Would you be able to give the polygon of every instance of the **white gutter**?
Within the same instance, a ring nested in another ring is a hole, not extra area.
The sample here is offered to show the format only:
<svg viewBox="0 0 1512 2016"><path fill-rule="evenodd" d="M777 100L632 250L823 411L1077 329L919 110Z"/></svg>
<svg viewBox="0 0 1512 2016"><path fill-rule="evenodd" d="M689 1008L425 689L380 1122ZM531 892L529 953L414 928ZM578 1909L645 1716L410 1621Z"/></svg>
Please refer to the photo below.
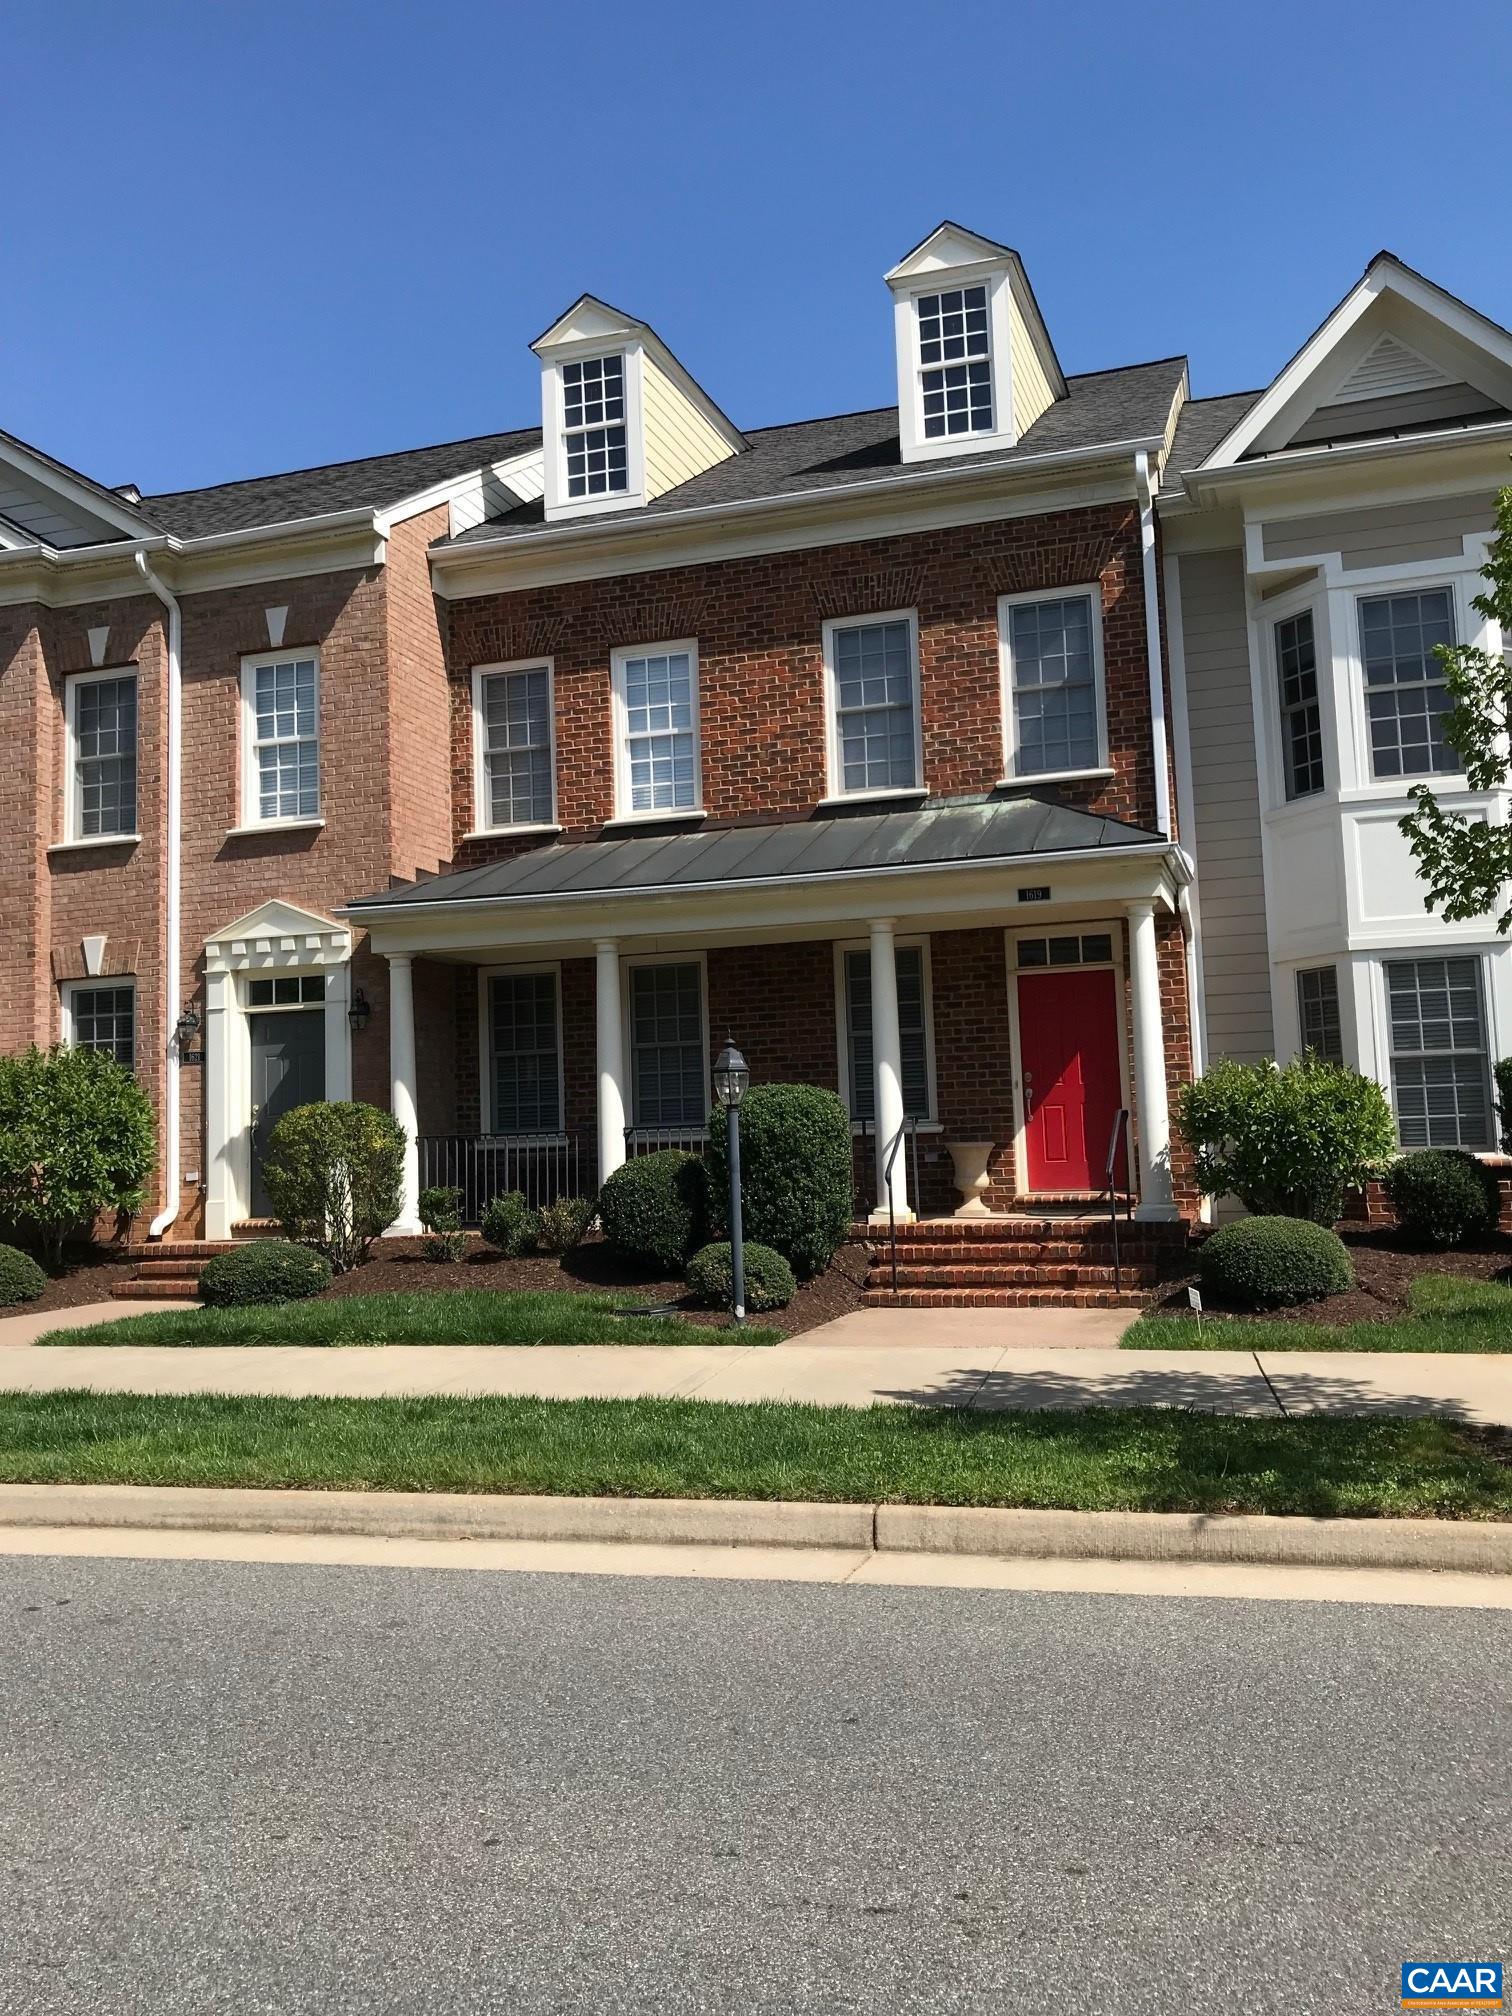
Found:
<svg viewBox="0 0 1512 2016"><path fill-rule="evenodd" d="M1427 433L1395 436L1330 447L1279 450L1235 463L1199 467L1180 472L1180 479L1191 495L1195 484L1215 489L1258 477L1267 478L1300 471L1345 467L1394 457L1427 454L1448 448L1481 445L1497 446L1512 441L1512 422L1495 422L1480 426L1445 429Z"/></svg>
<svg viewBox="0 0 1512 2016"><path fill-rule="evenodd" d="M1148 452L1141 447L1133 460L1139 501L1152 740L1155 784L1156 828L1164 835L1172 837L1168 731L1166 713L1159 609L1154 504Z"/></svg>
<svg viewBox="0 0 1512 2016"><path fill-rule="evenodd" d="M180 1060L176 1032L181 1000L182 650L182 619L180 605L148 563L145 550L138 548L133 557L142 579L167 610L168 693L166 766L167 798L166 836L167 867L164 957L166 974L164 1059L166 1070L165 1124L167 1140L165 1206L149 1226L149 1238L159 1239L178 1217L181 1182L180 1101Z"/></svg>

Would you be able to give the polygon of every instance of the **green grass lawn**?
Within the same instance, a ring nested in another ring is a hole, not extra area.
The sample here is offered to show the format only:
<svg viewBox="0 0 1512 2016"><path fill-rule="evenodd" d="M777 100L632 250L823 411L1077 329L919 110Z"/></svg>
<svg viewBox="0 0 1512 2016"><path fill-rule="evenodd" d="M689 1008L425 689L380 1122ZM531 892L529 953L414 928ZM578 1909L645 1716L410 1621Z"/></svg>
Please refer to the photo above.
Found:
<svg viewBox="0 0 1512 2016"><path fill-rule="evenodd" d="M1189 1317L1144 1316L1125 1333L1121 1347L1132 1350L1227 1350L1488 1353L1512 1353L1512 1290L1501 1284L1427 1273L1411 1282L1409 1315L1402 1318L1337 1325L1278 1320L1255 1320L1205 1316L1200 1327Z"/></svg>
<svg viewBox="0 0 1512 2016"><path fill-rule="evenodd" d="M81 1328L50 1331L39 1340L44 1345L268 1346L287 1345L365 1346L386 1344L561 1345L767 1345L779 1340L778 1331L749 1324L740 1331L693 1324L675 1316L635 1317L625 1314L637 1298L601 1292L467 1290L435 1293L357 1295L238 1309L202 1309L188 1304Z"/></svg>
<svg viewBox="0 0 1512 2016"><path fill-rule="evenodd" d="M68 1392L0 1395L0 1481L332 1488L843 1501L1293 1514L1512 1518L1512 1468L1496 1463L1473 1435L1443 1421L1383 1417L1293 1420L1236 1418L1160 1409L994 1413L882 1406L867 1409L655 1399L552 1401L533 1398L343 1400Z"/></svg>

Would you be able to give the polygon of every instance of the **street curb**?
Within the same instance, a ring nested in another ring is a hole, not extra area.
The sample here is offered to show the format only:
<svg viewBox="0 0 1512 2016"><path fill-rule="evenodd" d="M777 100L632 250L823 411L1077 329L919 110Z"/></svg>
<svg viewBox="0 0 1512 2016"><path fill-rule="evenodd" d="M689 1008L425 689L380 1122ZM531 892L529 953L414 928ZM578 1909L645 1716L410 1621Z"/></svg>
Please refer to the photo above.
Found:
<svg viewBox="0 0 1512 2016"><path fill-rule="evenodd" d="M1512 1523L1415 1519L1350 1519L751 1501L422 1493L287 1491L103 1485L0 1485L0 1527L79 1527L360 1536L401 1539L462 1539L812 1548L985 1557L1210 1563L1427 1570L1512 1574Z"/></svg>

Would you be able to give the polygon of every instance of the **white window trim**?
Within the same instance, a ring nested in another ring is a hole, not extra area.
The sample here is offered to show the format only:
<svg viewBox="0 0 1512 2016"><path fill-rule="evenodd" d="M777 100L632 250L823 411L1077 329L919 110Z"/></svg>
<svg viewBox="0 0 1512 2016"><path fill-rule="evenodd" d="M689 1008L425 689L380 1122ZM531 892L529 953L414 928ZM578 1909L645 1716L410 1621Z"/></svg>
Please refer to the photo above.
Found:
<svg viewBox="0 0 1512 2016"><path fill-rule="evenodd" d="M550 655L474 666L472 676L473 825L471 837L505 834L542 834L559 832L557 805L557 761L555 719L555 660ZM491 805L487 771L487 754L483 699L484 682L490 677L543 670L548 677L547 746L550 775L550 815L547 821L495 825L490 819Z"/></svg>
<svg viewBox="0 0 1512 2016"><path fill-rule="evenodd" d="M829 805L877 800L916 800L929 795L923 764L922 693L919 620L916 607L882 612L866 612L824 620L822 627L826 740L826 796L819 802ZM838 692L835 665L835 636L838 631L902 621L908 624L913 694L913 725L915 784L907 787L892 786L846 790L843 783L838 726Z"/></svg>
<svg viewBox="0 0 1512 2016"><path fill-rule="evenodd" d="M925 1116L916 1122L917 1132L938 1134L944 1131L940 1120L936 1068L931 938L925 933L894 938L894 951L917 948L921 950L922 990L927 1091ZM869 1123L854 1115L850 1073L846 981L846 954L872 951L870 939L849 939L833 943L833 961L837 1042L837 1081L853 1134L860 1135L866 1126L875 1130L875 1120Z"/></svg>
<svg viewBox="0 0 1512 2016"><path fill-rule="evenodd" d="M320 649L294 646L244 655L241 661L241 806L239 823L229 829L230 837L254 833L319 829L325 824L324 740L322 716L323 674ZM305 657L313 661L315 673L315 722L317 806L316 814L266 819L259 815L260 783L257 764L255 685L257 669Z"/></svg>
<svg viewBox="0 0 1512 2016"><path fill-rule="evenodd" d="M538 1140L547 1144L567 1141L567 1111L565 1093L564 1011L561 962L537 961L494 965L479 969L478 1022L480 1111L480 1133L489 1138ZM498 977L524 977L548 973L555 978L558 1096L561 1126L554 1132L531 1135L499 1133L492 1124L496 1114L496 1093L490 1005L491 982Z"/></svg>
<svg viewBox="0 0 1512 2016"><path fill-rule="evenodd" d="M78 994L106 990L127 990L132 994L133 1072L141 1049L139 1021L139 992L135 975L102 975L68 981L62 985L60 1001L61 1023L61 1041L70 1049L77 1047L75 998Z"/></svg>
<svg viewBox="0 0 1512 2016"><path fill-rule="evenodd" d="M1018 592L998 597L998 618L1000 673L999 688L1004 770L1001 785L1035 784L1110 777L1114 774L1109 755L1101 582L1092 582ZM1056 771L1020 772L1017 767L1018 741L1013 702L1013 677L1011 612L1015 607L1070 600L1081 596L1090 600L1094 695L1097 737L1097 761L1091 765Z"/></svg>
<svg viewBox="0 0 1512 2016"><path fill-rule="evenodd" d="M1457 647L1468 640L1480 643L1487 623L1470 605L1471 594L1479 593L1478 576L1468 577L1445 571L1442 564L1399 581L1365 583L1350 586L1349 640L1352 659L1350 669L1357 742L1358 785L1375 794L1407 795L1417 784L1427 784L1436 791L1468 788L1463 769L1379 776L1375 774L1364 665L1361 605L1365 600L1387 600L1398 596L1442 592L1448 594Z"/></svg>
<svg viewBox="0 0 1512 2016"><path fill-rule="evenodd" d="M673 1133L704 1133L713 1103L711 1053L709 1031L707 956L703 950L632 955L621 959L621 1006L625 1120L628 1130L637 1131L644 1127L649 1131L661 1123L641 1122L635 1111L635 1087L636 1081L633 1028L632 974L637 969L661 965L696 966L699 972L701 1035L703 1050L705 1101L703 1118L685 1129L671 1128L664 1130Z"/></svg>
<svg viewBox="0 0 1512 2016"><path fill-rule="evenodd" d="M1400 1121L1396 1100L1394 1034L1391 1021L1390 992L1386 969L1389 964L1417 964L1467 958L1477 966L1489 1108L1491 1140L1488 1147L1463 1151L1481 1158L1498 1156L1500 1152L1495 1065L1503 1050L1501 1003L1497 991L1497 946L1490 954L1481 946L1452 944L1445 946L1394 946L1373 952L1369 961L1371 1007L1378 1031L1375 1076L1380 1083L1390 1107L1400 1153L1410 1154L1424 1151L1403 1145L1400 1136ZM1466 1056L1468 1052L1442 1051L1421 1055Z"/></svg>
<svg viewBox="0 0 1512 2016"><path fill-rule="evenodd" d="M611 653L611 693L614 795L613 824L654 824L677 820L696 820L705 817L701 752L700 668L697 639L689 638L615 648ZM626 688L626 665L631 659L684 653L689 657L692 731L694 750L694 806L639 811L632 809Z"/></svg>
<svg viewBox="0 0 1512 2016"><path fill-rule="evenodd" d="M547 518L552 521L642 506L647 502L643 413L643 347L639 342L589 339L553 348L543 374L546 425L545 490ZM597 358L621 357L624 369L627 489L574 498L568 493L563 365Z"/></svg>
<svg viewBox="0 0 1512 2016"><path fill-rule="evenodd" d="M140 756L140 705L141 691L139 667L135 663L72 673L65 677L65 812L63 841L49 852L65 848L139 844L141 771ZM101 835L82 835L82 809L79 798L77 708L79 691L85 686L130 677L137 689L137 723L134 749L137 771L137 828Z"/></svg>
<svg viewBox="0 0 1512 2016"><path fill-rule="evenodd" d="M895 334L898 357L900 444L905 463L973 453L986 449L1012 447L1016 439L1013 414L1011 371L1011 282L1007 267L975 264L934 270L895 290ZM925 369L920 356L917 304L919 297L981 285L987 288L990 355L994 425L993 430L929 438L924 431L922 374Z"/></svg>

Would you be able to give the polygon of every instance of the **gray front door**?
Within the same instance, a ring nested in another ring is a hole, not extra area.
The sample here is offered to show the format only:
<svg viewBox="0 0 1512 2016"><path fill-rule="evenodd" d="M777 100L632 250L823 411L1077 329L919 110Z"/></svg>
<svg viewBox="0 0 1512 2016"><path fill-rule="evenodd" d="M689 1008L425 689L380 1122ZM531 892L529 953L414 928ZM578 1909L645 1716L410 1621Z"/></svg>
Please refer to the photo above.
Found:
<svg viewBox="0 0 1512 2016"><path fill-rule="evenodd" d="M252 1215L259 1218L272 1215L262 1175L262 1158L269 1133L279 1117L292 1108L325 1098L325 1011L319 1009L254 1013L250 1018L251 1050L251 1137Z"/></svg>

